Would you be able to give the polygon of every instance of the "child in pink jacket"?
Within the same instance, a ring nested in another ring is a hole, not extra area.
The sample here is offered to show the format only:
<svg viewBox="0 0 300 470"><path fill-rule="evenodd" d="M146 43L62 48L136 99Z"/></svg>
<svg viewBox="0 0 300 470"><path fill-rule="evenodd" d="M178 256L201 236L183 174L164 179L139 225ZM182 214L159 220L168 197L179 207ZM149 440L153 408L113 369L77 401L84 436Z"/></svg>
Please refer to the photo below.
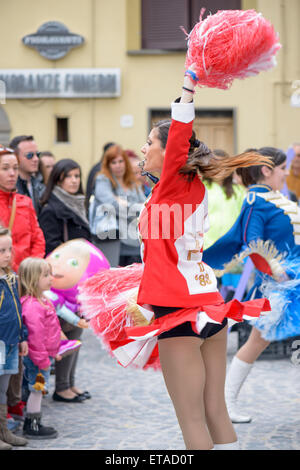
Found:
<svg viewBox="0 0 300 470"><path fill-rule="evenodd" d="M57 432L54 428L41 425L41 410L42 394L46 392L49 380L50 372L50 356L58 360L62 358L58 354L61 337L61 327L54 307L50 300L46 299L43 292L50 289L52 281L51 267L46 260L38 258L26 258L20 265L18 274L21 293L22 315L24 323L28 330L28 356L24 358L25 374L30 392L27 403L27 410L23 430L24 434L31 439L45 439L57 437Z"/></svg>

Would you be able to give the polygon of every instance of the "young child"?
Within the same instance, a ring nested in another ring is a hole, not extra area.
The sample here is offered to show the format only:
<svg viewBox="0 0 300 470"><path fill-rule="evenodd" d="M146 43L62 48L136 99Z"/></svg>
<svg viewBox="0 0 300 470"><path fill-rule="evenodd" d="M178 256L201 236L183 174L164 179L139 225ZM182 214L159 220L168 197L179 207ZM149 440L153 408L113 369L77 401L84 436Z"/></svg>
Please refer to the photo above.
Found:
<svg viewBox="0 0 300 470"><path fill-rule="evenodd" d="M32 439L45 439L57 437L57 432L54 428L41 425L41 410L42 396L47 390L49 381L51 360L50 362L50 356L58 360L62 358L58 354L61 337L61 330L59 321L53 304L42 294L51 287L52 280L51 267L45 259L28 257L21 262L18 273L19 277L21 299L23 320L28 330L28 355L24 360L25 371L24 373L27 380L30 393L27 403L26 414L23 431L26 436Z"/></svg>
<svg viewBox="0 0 300 470"><path fill-rule="evenodd" d="M21 307L18 292L18 288L16 276L10 268L12 253L12 238L9 230L0 226L0 350L1 354L0 361L0 450L8 450L15 446L22 446L27 444L27 440L22 437L16 436L9 431L7 427L7 391L11 375L18 373L19 361L19 355L26 355L28 350L27 342L25 340L25 329L22 322Z"/></svg>

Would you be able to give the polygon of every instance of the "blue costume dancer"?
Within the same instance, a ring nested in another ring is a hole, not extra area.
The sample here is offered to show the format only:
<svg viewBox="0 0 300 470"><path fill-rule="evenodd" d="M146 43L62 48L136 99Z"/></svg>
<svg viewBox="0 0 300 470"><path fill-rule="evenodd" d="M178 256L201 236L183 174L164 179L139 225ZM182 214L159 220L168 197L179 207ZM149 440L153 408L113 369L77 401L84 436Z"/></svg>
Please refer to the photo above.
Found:
<svg viewBox="0 0 300 470"><path fill-rule="evenodd" d="M226 396L228 411L233 422L249 422L252 418L240 414L235 406L239 391L250 371L254 362L271 341L280 340L300 334L300 209L295 202L290 201L280 193L285 181L286 173L286 156L282 151L272 148L261 148L258 153L270 156L274 163L273 171L266 167L253 167L239 170L244 183L248 188L248 193L243 204L240 215L231 229L213 245L204 252L203 260L214 268L221 270L232 265L232 260L236 254L235 260L243 259L246 255L250 256L256 268L254 283L247 295L247 300L255 298L268 297L273 311L255 322L248 340L237 353L232 362L226 381Z"/></svg>

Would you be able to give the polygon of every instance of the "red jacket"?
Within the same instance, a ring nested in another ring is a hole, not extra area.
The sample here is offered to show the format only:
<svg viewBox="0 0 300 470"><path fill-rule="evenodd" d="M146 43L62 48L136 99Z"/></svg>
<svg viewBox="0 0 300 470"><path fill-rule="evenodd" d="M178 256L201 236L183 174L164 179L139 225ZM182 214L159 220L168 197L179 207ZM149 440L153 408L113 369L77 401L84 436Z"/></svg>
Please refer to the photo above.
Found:
<svg viewBox="0 0 300 470"><path fill-rule="evenodd" d="M31 199L27 196L12 192L5 192L0 190L0 224L8 228L12 207L13 198L16 198L16 212L14 222L12 229L13 251L13 270L17 271L22 260L30 256L43 258L45 255L45 241L43 233L39 226L34 208Z"/></svg>

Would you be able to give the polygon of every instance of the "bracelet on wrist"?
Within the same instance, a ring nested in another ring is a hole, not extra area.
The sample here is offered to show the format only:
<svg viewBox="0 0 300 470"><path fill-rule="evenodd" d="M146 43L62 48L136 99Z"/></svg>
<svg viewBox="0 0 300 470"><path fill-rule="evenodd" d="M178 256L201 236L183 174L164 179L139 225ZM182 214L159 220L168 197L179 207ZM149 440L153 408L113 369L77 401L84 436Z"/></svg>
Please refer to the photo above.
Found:
<svg viewBox="0 0 300 470"><path fill-rule="evenodd" d="M199 79L196 74L196 73L191 70L187 70L184 75L185 76L191 75L189 76L194 80L192 81L198 82L199 80Z"/></svg>
<svg viewBox="0 0 300 470"><path fill-rule="evenodd" d="M183 86L182 85L182 89L190 93L194 94L195 92L195 91L190 89Z"/></svg>

